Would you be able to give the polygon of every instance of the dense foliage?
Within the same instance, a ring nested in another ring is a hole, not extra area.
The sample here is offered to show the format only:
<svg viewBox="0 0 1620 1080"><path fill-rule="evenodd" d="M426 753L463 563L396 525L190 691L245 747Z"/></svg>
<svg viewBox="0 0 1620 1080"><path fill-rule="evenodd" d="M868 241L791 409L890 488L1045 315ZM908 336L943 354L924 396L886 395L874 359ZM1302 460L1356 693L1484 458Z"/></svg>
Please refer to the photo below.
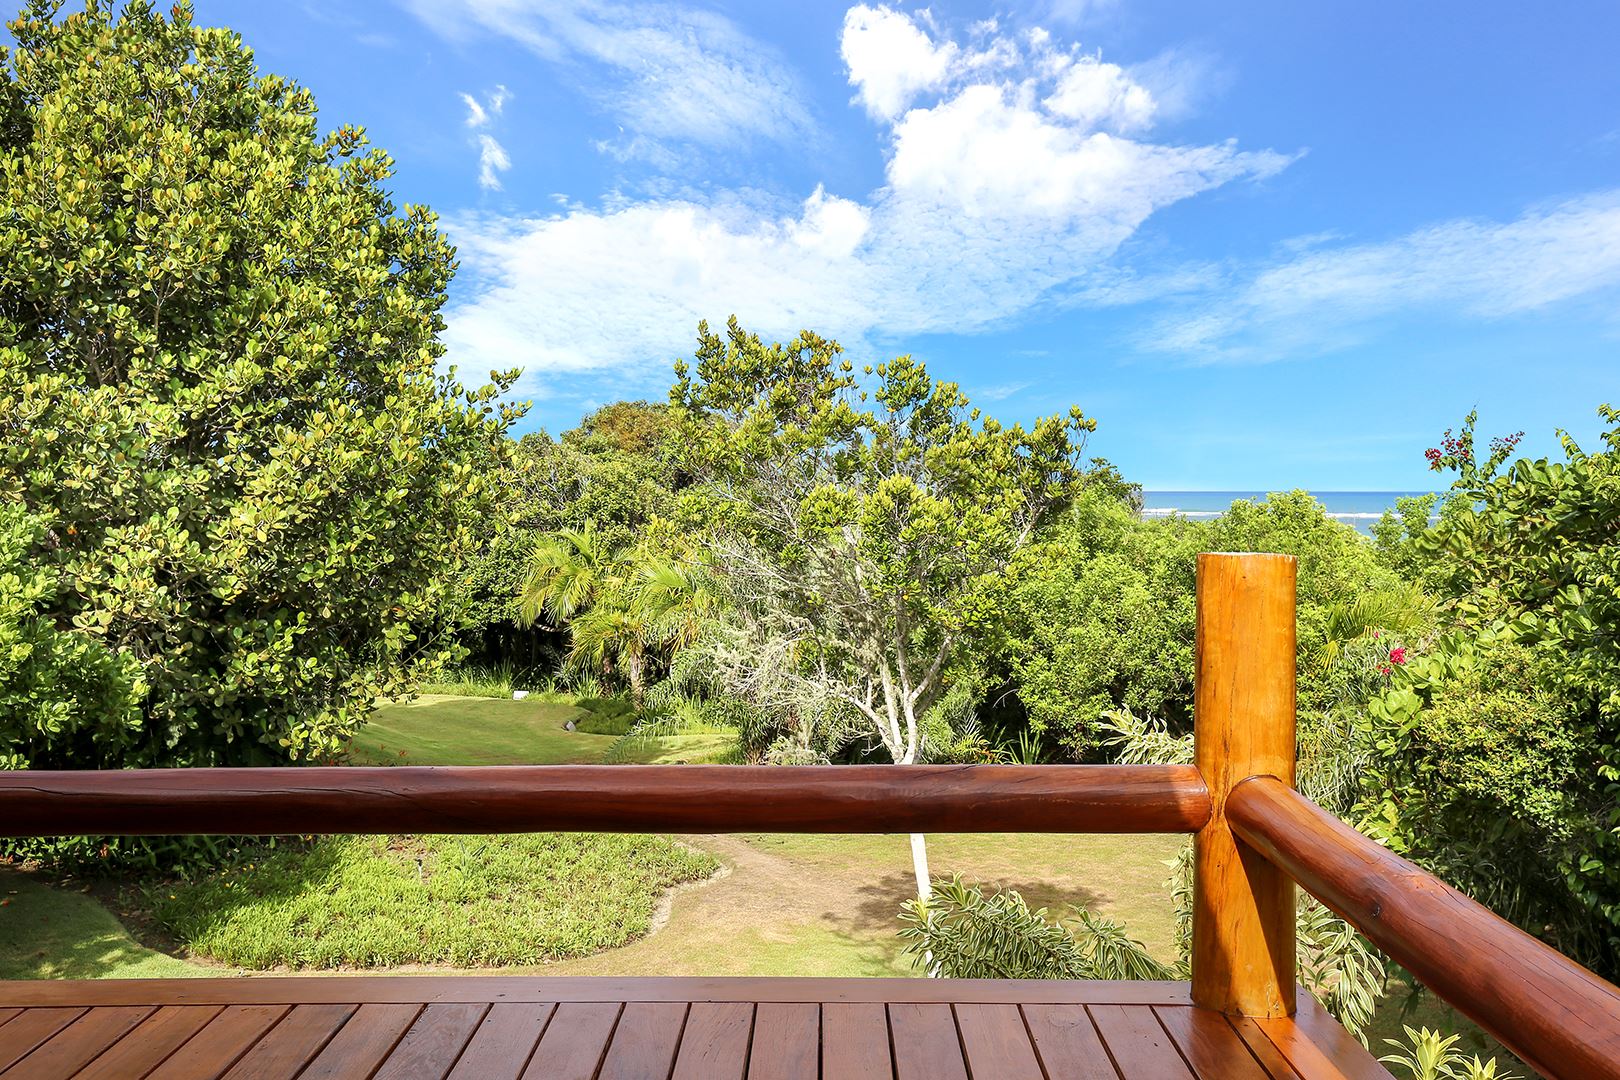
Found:
<svg viewBox="0 0 1620 1080"><path fill-rule="evenodd" d="M1456 474L1437 522L1386 522L1381 546L1441 593L1448 626L1392 672L1388 689L1368 702L1371 758L1362 813L1367 826L1522 924L1613 977L1620 972L1620 638L1620 415L1604 406L1603 449L1590 453L1563 435L1564 460L1512 458L1518 436L1493 440L1484 456L1476 455L1473 419L1428 454L1433 467Z"/></svg>
<svg viewBox="0 0 1620 1080"><path fill-rule="evenodd" d="M10 24L16 46L0 60L0 371L0 496L28 516L6 521L8 557L20 562L30 660L0 693L30 695L46 665L56 665L83 703L39 702L0 714L0 757L13 766L195 765L300 760L333 754L379 696L403 690L412 657L431 653L482 496L480 462L496 451L513 411L492 401L505 382L470 393L438 370L440 315L454 254L426 208L394 206L385 189L392 163L351 126L320 136L310 93L259 71L234 33L195 27L184 3L166 18L138 0L115 16L100 4L61 19L41 0Z"/></svg>

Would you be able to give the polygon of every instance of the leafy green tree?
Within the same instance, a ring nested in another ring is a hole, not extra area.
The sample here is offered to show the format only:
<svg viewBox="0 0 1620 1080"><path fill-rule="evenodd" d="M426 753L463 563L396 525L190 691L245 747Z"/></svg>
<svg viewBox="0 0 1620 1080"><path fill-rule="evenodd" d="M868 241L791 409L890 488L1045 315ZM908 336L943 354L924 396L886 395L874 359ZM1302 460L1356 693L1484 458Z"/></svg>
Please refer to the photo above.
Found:
<svg viewBox="0 0 1620 1080"><path fill-rule="evenodd" d="M137 720L142 692L139 665L130 653L109 651L96 637L57 626L49 615L60 585L56 574L32 561L32 553L47 540L47 530L18 505L0 505L0 718L0 769L26 768L34 759L50 760L78 739L120 745L125 726Z"/></svg>
<svg viewBox="0 0 1620 1080"><path fill-rule="evenodd" d="M146 0L132 0L116 15L100 3L58 19L58 3L35 0L9 26L16 47L0 58L0 362L0 497L25 508L40 525L23 559L52 582L38 617L134 667L137 707L112 731L96 716L23 750L33 766L198 765L302 760L336 753L378 697L406 690L411 656L431 653L483 485L473 463L499 440L514 411L492 403L510 376L472 393L435 368L453 251L425 207L395 207L385 189L393 164L352 126L321 136L311 94L258 68L235 33L197 27L185 2L164 18ZM14 714L3 715L5 741L18 745Z"/></svg>
<svg viewBox="0 0 1620 1080"><path fill-rule="evenodd" d="M1183 730L1190 716L1194 612L1193 569L1205 529L1186 520L1141 522L1128 506L1104 491L1088 491L1018 557L1004 581L1005 593L994 606L1000 614L993 624L993 662L1015 689L1031 730L1055 743L1069 759L1082 760L1098 754L1101 717L1119 708L1155 716Z"/></svg>
<svg viewBox="0 0 1620 1080"><path fill-rule="evenodd" d="M1023 429L980 416L955 384L935 381L909 356L867 369L865 387L837 344L806 331L791 343L767 345L732 319L723 337L700 325L694 368L679 363L671 400L682 410L691 458L714 508L715 560L729 593L742 609L769 614L772 655L794 657L787 671L845 710L855 711L895 764L914 764L923 750L924 716L944 689L949 664L962 658L987 620L993 587L1050 514L1085 485L1084 438L1096 425L1076 408ZM927 896L929 880L922 840L913 838L919 895Z"/></svg>

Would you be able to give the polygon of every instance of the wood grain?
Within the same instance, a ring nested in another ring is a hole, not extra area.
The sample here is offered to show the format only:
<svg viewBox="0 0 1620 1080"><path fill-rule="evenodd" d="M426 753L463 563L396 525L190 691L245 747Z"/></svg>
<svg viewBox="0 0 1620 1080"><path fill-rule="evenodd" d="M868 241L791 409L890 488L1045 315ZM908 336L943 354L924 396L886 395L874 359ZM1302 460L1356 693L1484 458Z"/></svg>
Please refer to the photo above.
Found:
<svg viewBox="0 0 1620 1080"><path fill-rule="evenodd" d="M0 1073L4 1071L85 1013L87 1009L79 1007L56 1007L30 1008L15 1016L0 1029Z"/></svg>
<svg viewBox="0 0 1620 1080"><path fill-rule="evenodd" d="M755 1006L747 1002L732 1001L723 1003L698 1002L691 1005L671 1080L742 1080L746 1070Z"/></svg>
<svg viewBox="0 0 1620 1080"><path fill-rule="evenodd" d="M143 1077L212 1021L221 1010L221 1006L166 1006L153 1013L142 1023L77 1074L75 1080L127 1080L131 1077Z"/></svg>
<svg viewBox="0 0 1620 1080"><path fill-rule="evenodd" d="M969 1080L951 1006L944 1004L892 1004L888 1009L894 1061L897 1080Z"/></svg>
<svg viewBox="0 0 1620 1080"><path fill-rule="evenodd" d="M215 1080L234 1065L261 1037L283 1019L290 1010L287 1005L237 1005L225 1007L217 1017L152 1072L146 1080Z"/></svg>
<svg viewBox="0 0 1620 1080"><path fill-rule="evenodd" d="M154 1011L150 1007L112 1007L91 1009L63 1029L6 1072L7 1077L32 1080L67 1080L104 1051L134 1029Z"/></svg>
<svg viewBox="0 0 1620 1080"><path fill-rule="evenodd" d="M597 1080L667 1080L671 1072L685 1023L688 1006L684 1003L668 1002L631 1002L625 1006Z"/></svg>
<svg viewBox="0 0 1620 1080"><path fill-rule="evenodd" d="M1001 1080L1044 1080L1043 1072L1018 1007L1013 1004L965 1004L954 1007L964 1056L973 1077L997 1077Z"/></svg>
<svg viewBox="0 0 1620 1080"><path fill-rule="evenodd" d="M1199 1080L1273 1080L1268 1071L1257 1062L1233 1027L1228 1017L1212 1010L1188 1007L1159 1007L1153 1012Z"/></svg>
<svg viewBox="0 0 1620 1080"><path fill-rule="evenodd" d="M297 1075L333 1037L356 1011L355 1006L339 1004L312 1004L298 1006L242 1056L226 1075L229 1080L280 1080Z"/></svg>
<svg viewBox="0 0 1620 1080"><path fill-rule="evenodd" d="M1252 775L1272 775L1291 785L1294 779L1296 686L1295 558L1283 555L1206 553L1198 556L1195 664L1195 761L1210 794L1211 817L1195 838L1192 946L1192 991L1194 1004L1234 1015L1286 1016L1294 1009L1295 933L1294 885L1286 874L1237 842L1225 818L1225 800L1234 786Z"/></svg>
<svg viewBox="0 0 1620 1080"><path fill-rule="evenodd" d="M600 1003L564 1002L559 1005L523 1075L526 1080L593 1080L602 1062L622 1009L620 1003Z"/></svg>
<svg viewBox="0 0 1620 1080"><path fill-rule="evenodd" d="M830 1080L893 1080L893 1069L886 1011L882 1004L835 1002L822 1006L823 1073Z"/></svg>
<svg viewBox="0 0 1620 1080"><path fill-rule="evenodd" d="M1122 1076L1128 1080L1198 1080L1190 1071L1171 1039L1151 1010L1108 1005L1087 1007L1104 1044Z"/></svg>
<svg viewBox="0 0 1620 1080"><path fill-rule="evenodd" d="M1409 862L1379 846L1274 779L1257 777L1234 788L1225 807L1233 828L1251 846L1357 928L1431 990L1493 1034L1523 1060L1547 1077L1589 1080L1620 1080L1620 990Z"/></svg>
<svg viewBox="0 0 1620 1080"><path fill-rule="evenodd" d="M550 1003L521 1003L499 1002L492 1005L450 1073L450 1080L518 1080L553 1016L556 1006Z"/></svg>
<svg viewBox="0 0 1620 1080"><path fill-rule="evenodd" d="M479 1003L440 1003L427 1005L380 1067L372 1080L442 1080L460 1057L490 1006Z"/></svg>
<svg viewBox="0 0 1620 1080"><path fill-rule="evenodd" d="M819 1005L809 1003L760 1003L756 1009L748 1073L749 1080L797 1080L818 1075L820 1062L821 1022Z"/></svg>
<svg viewBox="0 0 1620 1080"><path fill-rule="evenodd" d="M1189 833L1209 819L1210 802L1197 770L1188 766L813 766L595 766L343 767L0 772L0 836L225 834L230 835L461 833L568 831L691 833L725 832L878 833L926 832Z"/></svg>
<svg viewBox="0 0 1620 1080"><path fill-rule="evenodd" d="M1033 1043L1048 1076L1068 1080L1118 1080L1118 1076L1092 1020L1083 1006L1027 1004L1021 1007Z"/></svg>

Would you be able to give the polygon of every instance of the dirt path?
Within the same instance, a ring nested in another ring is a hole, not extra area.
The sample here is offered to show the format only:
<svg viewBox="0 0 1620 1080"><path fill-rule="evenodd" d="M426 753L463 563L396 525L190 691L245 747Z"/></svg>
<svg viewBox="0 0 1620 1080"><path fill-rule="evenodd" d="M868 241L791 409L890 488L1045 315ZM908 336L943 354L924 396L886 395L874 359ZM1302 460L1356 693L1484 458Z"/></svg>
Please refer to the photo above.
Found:
<svg viewBox="0 0 1620 1080"><path fill-rule="evenodd" d="M895 937L899 904L915 893L904 836L694 836L692 843L719 856L727 868L710 881L677 890L670 898L668 918L656 932L624 948L544 968L551 974L673 975L913 975ZM969 880L1019 889L1034 907L1048 906L1061 915L1073 903L1121 918L1156 954L1169 958L1171 913L1164 862L1174 856L1179 837L989 836L931 837L931 854L937 874L959 873Z"/></svg>

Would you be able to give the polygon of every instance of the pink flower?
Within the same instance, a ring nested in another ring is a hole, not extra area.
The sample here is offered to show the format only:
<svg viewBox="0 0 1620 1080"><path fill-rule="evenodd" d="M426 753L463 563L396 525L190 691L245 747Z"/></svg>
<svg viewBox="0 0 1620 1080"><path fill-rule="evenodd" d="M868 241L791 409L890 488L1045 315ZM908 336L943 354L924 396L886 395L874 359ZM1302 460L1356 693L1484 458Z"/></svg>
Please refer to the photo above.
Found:
<svg viewBox="0 0 1620 1080"><path fill-rule="evenodd" d="M1389 658L1395 665L1401 665L1405 663L1406 657L1406 651L1404 647L1395 647L1389 651Z"/></svg>

